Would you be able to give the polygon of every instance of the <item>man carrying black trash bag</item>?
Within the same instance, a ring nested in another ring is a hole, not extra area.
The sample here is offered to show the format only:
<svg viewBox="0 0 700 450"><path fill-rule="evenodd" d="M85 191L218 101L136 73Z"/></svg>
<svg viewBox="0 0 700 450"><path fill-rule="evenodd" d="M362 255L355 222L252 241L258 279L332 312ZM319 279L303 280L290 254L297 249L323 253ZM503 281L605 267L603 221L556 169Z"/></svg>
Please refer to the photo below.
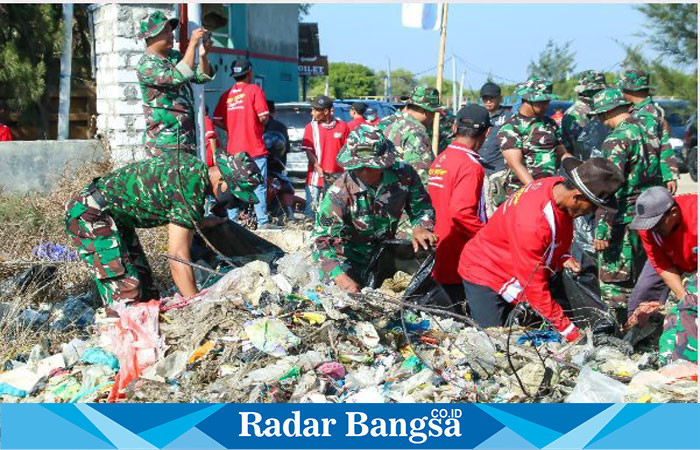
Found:
<svg viewBox="0 0 700 450"><path fill-rule="evenodd" d="M623 183L622 175L615 165L603 158L592 158L584 162L569 157L563 164L567 177L548 177L535 180L515 192L502 204L483 229L465 245L460 257L459 268L472 317L483 327L501 326L505 324L508 314L515 304L527 301L531 307L554 326L565 340L574 341L581 335L578 329L565 314L561 306L553 299L549 285L551 274L569 268L576 273L580 271L580 264L568 254L573 235L573 218L593 212L597 208L616 210L615 193Z"/></svg>

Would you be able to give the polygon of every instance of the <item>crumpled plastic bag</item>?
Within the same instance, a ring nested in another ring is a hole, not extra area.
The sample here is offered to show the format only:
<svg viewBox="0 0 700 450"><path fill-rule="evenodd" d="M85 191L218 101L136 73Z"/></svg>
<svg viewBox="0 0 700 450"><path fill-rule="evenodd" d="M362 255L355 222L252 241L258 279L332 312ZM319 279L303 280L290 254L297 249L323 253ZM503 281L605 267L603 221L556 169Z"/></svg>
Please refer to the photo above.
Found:
<svg viewBox="0 0 700 450"><path fill-rule="evenodd" d="M622 403L627 389L626 385L603 374L593 371L590 367L586 366L580 371L575 388L565 400L568 403Z"/></svg>
<svg viewBox="0 0 700 450"><path fill-rule="evenodd" d="M286 356L289 349L297 345L301 342L299 338L291 332L281 320L274 318L262 318L247 322L244 325L245 332L252 345L271 356L280 357Z"/></svg>
<svg viewBox="0 0 700 450"><path fill-rule="evenodd" d="M119 391L127 386L134 380L140 377L144 368L152 365L161 358L166 349L165 341L159 334L159 320L160 300L152 300L148 302L141 302L127 306L123 304L118 304L113 307L119 314L119 319L110 327L106 330L106 334L110 340L113 353L118 357L120 368L115 380L113 388L108 401L114 402L119 395Z"/></svg>
<svg viewBox="0 0 700 450"><path fill-rule="evenodd" d="M276 283L272 278L269 265L263 261L253 261L240 268L235 269L228 273L217 282L210 289L210 297L214 299L227 299L238 300L242 298L253 306L257 306L263 293L278 294L280 291Z"/></svg>
<svg viewBox="0 0 700 450"><path fill-rule="evenodd" d="M33 255L38 259L55 261L78 261L78 255L76 251L66 246L60 244L46 243L42 243L34 248L32 251Z"/></svg>

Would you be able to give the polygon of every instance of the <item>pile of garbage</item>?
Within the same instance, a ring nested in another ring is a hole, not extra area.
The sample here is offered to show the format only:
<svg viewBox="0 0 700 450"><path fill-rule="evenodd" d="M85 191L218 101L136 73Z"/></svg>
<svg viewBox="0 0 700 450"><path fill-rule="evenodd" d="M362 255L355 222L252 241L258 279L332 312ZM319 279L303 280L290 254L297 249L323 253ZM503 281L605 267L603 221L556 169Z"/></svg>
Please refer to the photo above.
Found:
<svg viewBox="0 0 700 450"><path fill-rule="evenodd" d="M517 326L482 331L462 321L459 315L428 307L416 307L402 303L402 293L411 278L400 271L377 289L365 289L361 294L352 296L321 282L305 246L272 262L254 260L236 268L197 269L197 279L209 286L196 297L185 299L177 295L131 306L117 305L90 311L69 309L73 318L80 317L85 335L60 345L61 350L51 355L46 347L38 344L30 353L6 362L0 375L0 392L3 401L40 402L313 402L646 402L697 401L697 366L681 361L659 368L657 352L635 353L630 345L620 339L588 337L586 344L561 343L557 334L545 328L533 329Z"/></svg>

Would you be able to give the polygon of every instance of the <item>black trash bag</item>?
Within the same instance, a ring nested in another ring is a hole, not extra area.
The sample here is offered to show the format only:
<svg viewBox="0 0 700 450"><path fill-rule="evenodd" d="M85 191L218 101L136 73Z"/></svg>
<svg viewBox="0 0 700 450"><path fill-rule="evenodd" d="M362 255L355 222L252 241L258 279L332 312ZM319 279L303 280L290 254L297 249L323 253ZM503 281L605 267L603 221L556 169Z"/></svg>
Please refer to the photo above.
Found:
<svg viewBox="0 0 700 450"><path fill-rule="evenodd" d="M256 259L256 257L272 262L284 256L285 252L277 246L250 231L244 227L231 221L227 221L214 227L203 229L202 232L208 241L220 252L228 258L241 258ZM216 259L217 255L204 241L199 234L195 233L191 249L191 261L204 261L214 268L217 263Z"/></svg>
<svg viewBox="0 0 700 450"><path fill-rule="evenodd" d="M592 157L602 156L601 150L602 144L611 130L598 119L593 119L585 126L577 138L573 143L574 156L583 161L584 161Z"/></svg>
<svg viewBox="0 0 700 450"><path fill-rule="evenodd" d="M20 274L13 277L3 282L0 286L0 296L20 295L24 295L28 293L40 293L49 286L52 281L56 279L57 266L53 265L37 264L29 268Z"/></svg>
<svg viewBox="0 0 700 450"><path fill-rule="evenodd" d="M381 286L384 280L393 277L397 271L402 271L411 275L417 272L423 261L428 255L427 251L421 250L416 254L413 249L412 242L408 240L403 240L396 239L383 241L378 252L373 256L368 265L363 271L361 276L364 285L375 289Z"/></svg>
<svg viewBox="0 0 700 450"><path fill-rule="evenodd" d="M584 258L581 272L575 276L570 270L566 269L554 276L550 282L550 287L553 297L562 307L569 318L580 328L592 328L595 334L615 334L620 327L612 310L601 300L596 266L591 261Z"/></svg>
<svg viewBox="0 0 700 450"><path fill-rule="evenodd" d="M413 276L402 298L404 302L420 305L431 305L449 309L454 307L453 302L449 295L442 286L434 280L431 275L435 264L435 252L430 252ZM455 312L463 314L464 310L454 306Z"/></svg>

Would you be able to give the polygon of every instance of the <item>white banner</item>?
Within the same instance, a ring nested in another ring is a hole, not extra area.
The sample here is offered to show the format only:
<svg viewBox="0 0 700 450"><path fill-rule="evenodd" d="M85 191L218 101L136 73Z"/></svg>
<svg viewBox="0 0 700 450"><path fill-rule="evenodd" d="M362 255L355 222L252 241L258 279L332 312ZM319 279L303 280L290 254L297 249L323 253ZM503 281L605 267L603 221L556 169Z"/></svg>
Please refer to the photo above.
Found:
<svg viewBox="0 0 700 450"><path fill-rule="evenodd" d="M402 6L402 25L406 27L415 28L420 28L426 30L439 30L441 21L441 8L438 7L438 4L416 3L404 3Z"/></svg>

